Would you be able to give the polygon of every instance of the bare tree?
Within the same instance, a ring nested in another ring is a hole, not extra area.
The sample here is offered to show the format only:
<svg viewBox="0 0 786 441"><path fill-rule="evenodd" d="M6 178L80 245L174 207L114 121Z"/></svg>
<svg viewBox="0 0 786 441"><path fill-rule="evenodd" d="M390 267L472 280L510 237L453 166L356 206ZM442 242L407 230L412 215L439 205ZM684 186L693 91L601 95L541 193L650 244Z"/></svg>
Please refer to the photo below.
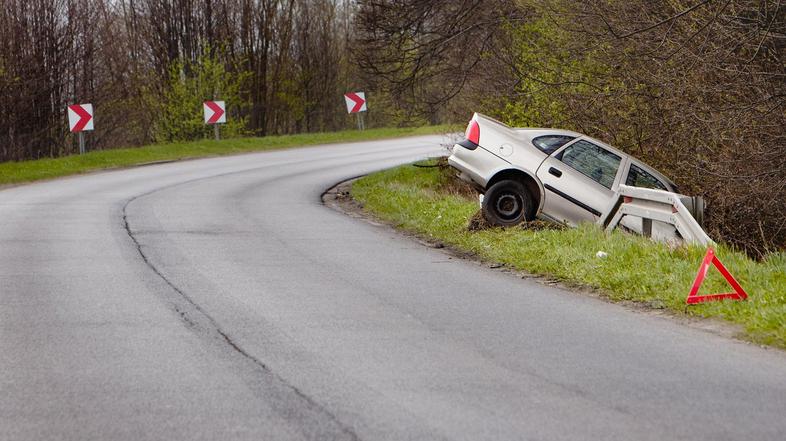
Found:
<svg viewBox="0 0 786 441"><path fill-rule="evenodd" d="M358 48L355 59L367 74L367 81L387 86L397 99L420 111L433 120L442 106L457 95L488 61L488 55L507 43L506 26L523 22L526 12L513 2L501 0L443 0L435 1L413 0L360 0L356 19Z"/></svg>

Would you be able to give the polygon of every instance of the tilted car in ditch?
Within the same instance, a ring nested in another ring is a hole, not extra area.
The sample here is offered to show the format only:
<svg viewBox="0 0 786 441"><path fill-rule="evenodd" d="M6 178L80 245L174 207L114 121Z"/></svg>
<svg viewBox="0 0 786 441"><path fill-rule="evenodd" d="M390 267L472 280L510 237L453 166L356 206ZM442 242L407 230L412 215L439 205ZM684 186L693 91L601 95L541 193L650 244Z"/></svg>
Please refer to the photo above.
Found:
<svg viewBox="0 0 786 441"><path fill-rule="evenodd" d="M461 178L471 183L483 195L481 204L484 217L490 224L498 226L512 226L524 221L539 218L574 226L582 222L596 222L603 216L615 199L615 194L620 184L657 189L678 193L676 185L667 177L633 157L589 136L567 130L535 128L513 128L476 112L469 123L463 140L453 146L447 162L458 171ZM635 222L628 222L628 229L641 230L641 218L637 227ZM694 216L699 220L702 216L691 207Z"/></svg>

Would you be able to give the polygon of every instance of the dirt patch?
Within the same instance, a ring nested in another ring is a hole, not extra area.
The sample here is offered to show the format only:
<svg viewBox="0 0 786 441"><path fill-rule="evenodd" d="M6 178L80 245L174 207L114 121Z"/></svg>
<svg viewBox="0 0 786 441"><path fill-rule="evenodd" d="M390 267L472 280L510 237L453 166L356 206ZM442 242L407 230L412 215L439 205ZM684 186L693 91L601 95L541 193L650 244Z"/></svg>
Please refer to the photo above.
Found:
<svg viewBox="0 0 786 441"><path fill-rule="evenodd" d="M322 200L325 205L333 209L341 212L351 217L356 218L363 219L380 226L381 222L375 222L372 216L364 211L363 204L351 197L351 189L352 185L358 178L354 178L349 180L339 183L329 189L322 194Z"/></svg>
<svg viewBox="0 0 786 441"><path fill-rule="evenodd" d="M482 214L482 210L478 210L474 215L470 217L467 228L470 231L480 231L488 229L493 227L488 222Z"/></svg>
<svg viewBox="0 0 786 441"><path fill-rule="evenodd" d="M561 224L539 220L535 220L531 221L525 222L510 228L533 231L556 230L563 230L567 227L563 224ZM481 210L479 209L474 215L469 218L467 229L470 231L480 231L493 228L499 228L488 223Z"/></svg>

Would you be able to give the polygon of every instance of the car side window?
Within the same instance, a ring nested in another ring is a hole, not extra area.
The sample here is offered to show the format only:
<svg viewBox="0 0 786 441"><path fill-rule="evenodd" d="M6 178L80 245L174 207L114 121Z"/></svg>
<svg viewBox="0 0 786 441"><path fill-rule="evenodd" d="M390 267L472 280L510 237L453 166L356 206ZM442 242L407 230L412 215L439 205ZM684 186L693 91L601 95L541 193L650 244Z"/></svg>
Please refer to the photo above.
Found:
<svg viewBox="0 0 786 441"><path fill-rule="evenodd" d="M575 137L564 135L543 135L533 139L532 142L536 147L548 155L550 155L567 143L575 139Z"/></svg>
<svg viewBox="0 0 786 441"><path fill-rule="evenodd" d="M566 164L593 180L610 189L613 184L618 169L621 161L621 157L597 145L585 140L580 140L569 146L556 157Z"/></svg>
<svg viewBox="0 0 786 441"><path fill-rule="evenodd" d="M645 188L658 189L668 191L667 187L662 182L652 175L634 164L632 163L626 180L626 185Z"/></svg>

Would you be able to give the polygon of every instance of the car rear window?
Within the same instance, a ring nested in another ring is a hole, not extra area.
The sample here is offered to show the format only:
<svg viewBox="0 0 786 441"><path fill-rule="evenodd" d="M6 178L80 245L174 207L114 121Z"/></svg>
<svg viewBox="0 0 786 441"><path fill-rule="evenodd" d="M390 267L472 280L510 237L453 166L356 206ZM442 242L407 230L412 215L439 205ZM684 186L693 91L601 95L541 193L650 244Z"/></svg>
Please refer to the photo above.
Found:
<svg viewBox="0 0 786 441"><path fill-rule="evenodd" d="M561 147L576 138L575 137L564 135L545 135L534 138L532 142L536 147L548 155L551 154Z"/></svg>
<svg viewBox="0 0 786 441"><path fill-rule="evenodd" d="M667 187L662 182L652 175L634 164L631 165L626 181L626 185L645 188L664 190L668 191Z"/></svg>

